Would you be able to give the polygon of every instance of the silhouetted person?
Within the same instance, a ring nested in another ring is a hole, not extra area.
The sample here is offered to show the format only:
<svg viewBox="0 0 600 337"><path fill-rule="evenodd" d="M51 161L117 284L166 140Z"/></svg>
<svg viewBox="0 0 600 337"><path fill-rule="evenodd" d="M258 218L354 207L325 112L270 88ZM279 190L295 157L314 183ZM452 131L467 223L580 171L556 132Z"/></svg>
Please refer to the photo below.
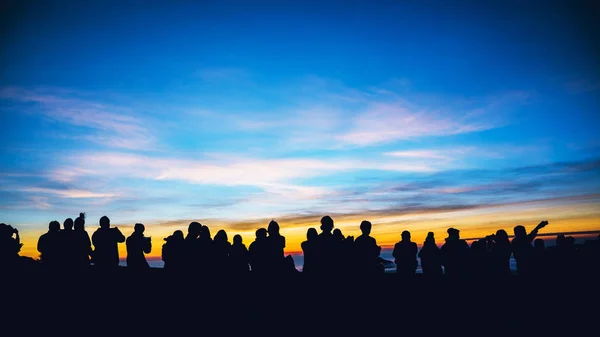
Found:
<svg viewBox="0 0 600 337"><path fill-rule="evenodd" d="M213 240L210 232L210 228L203 224L200 230L200 235L198 239L199 249L199 260L200 272L208 275L212 274L215 270L216 266L214 259L214 249Z"/></svg>
<svg viewBox="0 0 600 337"><path fill-rule="evenodd" d="M226 273L231 267L229 265L229 256L231 248L231 244L228 240L227 234L225 230L221 229L216 234L213 241L213 255L214 271L220 274Z"/></svg>
<svg viewBox="0 0 600 337"><path fill-rule="evenodd" d="M490 239L492 240L490 268L492 275L499 276L508 276L511 274L510 265L510 259L512 252L512 247L507 233L504 229L499 229Z"/></svg>
<svg viewBox="0 0 600 337"><path fill-rule="evenodd" d="M4 223L0 223L0 266L1 270L8 269L12 269L16 267L18 262L19 257L19 253L22 246L20 239L19 234L17 229L11 226Z"/></svg>
<svg viewBox="0 0 600 337"><path fill-rule="evenodd" d="M549 223L546 221L542 221L528 234L524 226L520 225L514 227L514 237L512 241L512 251L517 264L517 273L521 276L527 276L530 268L531 259L533 251L532 243L540 229L544 228Z"/></svg>
<svg viewBox="0 0 600 337"><path fill-rule="evenodd" d="M146 270L150 268L144 254L149 254L151 251L151 237L144 237L145 226L139 222L134 225L134 232L126 239L127 259L126 257L127 267L131 270Z"/></svg>
<svg viewBox="0 0 600 337"><path fill-rule="evenodd" d="M162 247L161 256L164 263L164 268L167 270L171 270L180 271L186 268L186 245L183 232L180 230L176 230L173 234L168 237L164 239L165 242Z"/></svg>
<svg viewBox="0 0 600 337"><path fill-rule="evenodd" d="M117 227L111 228L109 219L106 215L100 218L100 227L92 234L92 242L94 246L93 257L93 264L99 268L106 269L110 269L118 267L119 263L119 258L118 243L121 243L125 241L125 237Z"/></svg>
<svg viewBox="0 0 600 337"><path fill-rule="evenodd" d="M63 223L63 228L61 232L61 266L68 270L73 270L78 268L79 261L77 233L73 230L74 224L72 218L67 218Z"/></svg>
<svg viewBox="0 0 600 337"><path fill-rule="evenodd" d="M396 269L398 276L405 277L414 276L418 265L417 256L418 249L417 244L411 241L411 236L409 231L403 231L401 235L401 241L395 244L394 249L392 254L395 259Z"/></svg>
<svg viewBox="0 0 600 337"><path fill-rule="evenodd" d="M60 223L57 221L51 221L49 224L49 228L48 232L40 236L37 246L37 250L41 253L40 259L44 265L52 269L60 267L61 257L61 242Z"/></svg>
<svg viewBox="0 0 600 337"><path fill-rule="evenodd" d="M336 268L336 263L335 259L337 255L336 252L337 245L336 244L336 238L334 237L332 232L334 227L333 219L329 216L324 216L321 220L321 227L320 225L321 232L318 236L318 258L315 265L316 269L319 273L332 274L336 272L339 268Z"/></svg>
<svg viewBox="0 0 600 337"><path fill-rule="evenodd" d="M85 213L80 213L79 217L75 219L74 224L74 230L77 243L77 251L78 259L80 267L86 269L90 264L90 257L92 254L92 248L91 241L89 235L85 229Z"/></svg>
<svg viewBox="0 0 600 337"><path fill-rule="evenodd" d="M249 253L245 245L242 241L241 235L237 234L233 238L233 244L231 245L230 256L230 263L232 272L236 274L241 274L249 272Z"/></svg>
<svg viewBox="0 0 600 337"><path fill-rule="evenodd" d="M268 261L268 248L269 250L267 239L267 229L263 228L257 229L255 234L256 236L255 241L252 242L249 247L250 263L252 272L261 274L266 272L268 267L267 265Z"/></svg>
<svg viewBox="0 0 600 337"><path fill-rule="evenodd" d="M452 228L447 229L448 236L444 244L441 248L442 254L442 260L444 267L445 274L450 277L463 276L467 273L466 267L467 268L469 253L469 247L465 240L460 239L459 230Z"/></svg>
<svg viewBox="0 0 600 337"><path fill-rule="evenodd" d="M201 247L199 239L200 234L202 230L202 225L197 222L191 222L188 227L188 232L185 238L185 254L186 260L185 265L188 270L196 272L200 270L201 264Z"/></svg>
<svg viewBox="0 0 600 337"><path fill-rule="evenodd" d="M354 240L354 249L357 266L357 271L360 273L376 273L381 272L379 256L381 249L376 243L376 239L370 236L372 226L370 222L365 220L361 222L360 229L362 234Z"/></svg>
<svg viewBox="0 0 600 337"><path fill-rule="evenodd" d="M314 273L315 269L315 264L317 263L319 253L318 250L318 233L316 229L311 227L307 231L306 238L308 239L300 244L303 251L304 262L302 272Z"/></svg>
<svg viewBox="0 0 600 337"><path fill-rule="evenodd" d="M280 229L278 223L273 220L269 223L267 230L268 234L267 240L268 246L267 258L268 269L272 272L279 273L283 271L284 265L284 257L285 259L284 250L286 245L286 241L284 236L280 235L279 231Z"/></svg>
<svg viewBox="0 0 600 337"><path fill-rule="evenodd" d="M424 276L438 276L442 275L442 255L440 248L436 245L435 241L434 232L429 232L420 251L419 251L418 255L421 261L421 265Z"/></svg>

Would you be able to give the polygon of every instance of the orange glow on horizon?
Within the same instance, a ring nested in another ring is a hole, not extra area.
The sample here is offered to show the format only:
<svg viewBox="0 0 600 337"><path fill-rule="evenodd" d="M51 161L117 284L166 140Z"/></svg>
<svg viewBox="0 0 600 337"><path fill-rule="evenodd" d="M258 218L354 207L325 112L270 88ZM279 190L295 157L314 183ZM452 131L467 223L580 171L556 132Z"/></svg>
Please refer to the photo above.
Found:
<svg viewBox="0 0 600 337"><path fill-rule="evenodd" d="M512 236L514 226L523 225L530 231L542 220L549 220L549 225L540 231L540 234L560 232L600 231L600 205L595 203L554 206L550 205L534 206L523 209L509 209L502 207L462 211L436 212L419 214L339 215L332 215L336 228L340 228L345 236L351 235L356 237L360 234L359 225L362 220L369 220L374 224L371 234L380 246L391 247L400 239L400 233L405 230L411 231L412 240L420 245L424 240L428 232L433 231L438 245L443 244L447 229L451 227L459 229L462 238L484 237L500 229L504 229ZM313 217L293 217L277 220L281 227L281 234L286 237L286 254L301 254L301 243L305 240L307 228L314 227L319 231L320 216ZM247 248L255 237L254 233L257 228L267 226L268 221L258 220L241 224L224 221L214 225L208 222L201 222L209 227L213 236L221 229L226 229L230 243L235 234L240 234ZM147 224L145 235L152 237L152 252L146 256L149 258L160 259L163 239L178 229L186 233L189 222L176 222ZM16 225L19 230L23 245L20 255L38 258L37 243L39 236L46 231L26 230ZM133 231L133 225L114 224L113 227L118 226L127 238ZM119 246L120 258L126 258L126 246L124 242ZM87 226L87 230L91 238L95 226Z"/></svg>

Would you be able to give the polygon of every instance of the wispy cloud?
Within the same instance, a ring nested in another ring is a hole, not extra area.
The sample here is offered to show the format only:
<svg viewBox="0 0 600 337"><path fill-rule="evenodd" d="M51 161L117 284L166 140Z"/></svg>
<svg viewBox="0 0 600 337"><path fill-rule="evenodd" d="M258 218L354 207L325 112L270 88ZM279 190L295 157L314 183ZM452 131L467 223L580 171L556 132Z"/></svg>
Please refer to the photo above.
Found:
<svg viewBox="0 0 600 337"><path fill-rule="evenodd" d="M73 138L92 142L109 147L142 150L151 148L156 145L156 139L140 118L135 116L135 112L131 108L113 105L84 98L80 98L72 94L65 94L64 90L54 90L49 92L38 90L28 90L21 88L3 88L0 92L0 98L23 103L35 103L34 109L29 106L25 110L38 112L52 120L74 126L82 130L69 136Z"/></svg>
<svg viewBox="0 0 600 337"><path fill-rule="evenodd" d="M107 193L99 193L85 190L69 189L62 190L60 189L43 188L37 187L27 187L20 189L20 191L29 193L44 194L49 194L57 196L63 198L71 198L75 199L80 198L109 198L118 196L117 194Z"/></svg>
<svg viewBox="0 0 600 337"><path fill-rule="evenodd" d="M435 111L419 110L413 110L405 106L400 102L395 103L376 103L371 105L367 111L355 117L349 130L335 138L346 144L363 146L384 143L404 139L432 136L442 136L481 131L493 128L495 126L482 121L472 120L444 114Z"/></svg>
<svg viewBox="0 0 600 337"><path fill-rule="evenodd" d="M184 159L173 157L156 157L114 152L101 152L77 155L78 163L71 172L70 177L79 172L83 175L100 175L134 177L156 180L180 180L192 183L231 186L245 185L250 186L261 186L267 188L289 186L289 182L295 179L326 175L338 172L362 170L383 170L401 172L434 172L440 168L421 163L413 163L397 160L384 160L377 162L369 160L334 158L325 160L305 158L292 158L270 159L239 157L225 157L218 159ZM58 174L59 179L66 179L62 175ZM63 168L56 172L64 172Z"/></svg>
<svg viewBox="0 0 600 337"><path fill-rule="evenodd" d="M243 132L268 132L282 135L276 143L286 148L339 149L377 146L412 139L428 137L442 137L490 130L507 124L500 111L510 111L511 107L525 103L530 96L527 92L515 91L472 98L436 96L435 94L423 94L399 90L398 86L372 87L363 89L351 88L340 82L313 76L292 84L277 93L288 98L287 103L290 107L280 107L274 111L259 113L246 113L227 117Z"/></svg>

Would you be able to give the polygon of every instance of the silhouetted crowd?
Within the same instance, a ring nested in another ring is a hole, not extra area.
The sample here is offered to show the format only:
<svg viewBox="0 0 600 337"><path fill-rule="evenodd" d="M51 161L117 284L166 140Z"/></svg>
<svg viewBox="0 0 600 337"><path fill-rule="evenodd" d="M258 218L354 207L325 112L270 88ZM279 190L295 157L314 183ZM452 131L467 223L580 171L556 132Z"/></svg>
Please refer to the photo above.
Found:
<svg viewBox="0 0 600 337"><path fill-rule="evenodd" d="M397 275L401 277L414 277L420 261L423 274L429 278L444 275L448 277L481 276L502 277L511 275L510 260L514 256L518 276L547 276L554 274L598 273L600 269L600 234L596 240L586 240L584 244L575 244L575 238L558 234L555 246L546 247L542 239L536 238L538 231L547 225L548 221L543 221L528 233L522 225L514 227L512 241L504 229L469 244L460 237L459 229L449 228L443 245L438 246L433 232L429 232L420 250L408 231L401 232L401 239L392 249ZM264 228L256 229L254 241L247 248L239 234L234 236L231 244L225 230L219 230L213 238L208 227L197 222L190 222L186 236L180 229L164 239L161 254L165 270L175 272L191 272L209 275L254 274L275 274L298 273L293 258L285 255L286 239L280 233L279 224L273 220ZM74 221L70 218L64 220L63 229L58 221L49 222L48 232L40 236L37 246L41 263L48 270L70 271L87 270L92 264L95 270L111 270L119 267L119 257L118 244L125 242L127 252L126 263L129 270L146 270L150 268L145 256L152 251L151 238L144 236L145 226L140 223L135 224L133 233L127 239L117 227L111 227L109 217L103 216L99 222L99 227L90 238L85 228L85 214L81 213ZM340 229L335 229L332 217L325 216L321 219L320 234L314 227L307 230L306 239L301 245L304 257L302 273L327 275L342 274L384 274L384 259L380 258L381 248L370 234L372 225L368 220L360 224L361 235L357 237L343 235ZM0 227L0 262L6 267L16 262L22 245L17 229L2 223Z"/></svg>

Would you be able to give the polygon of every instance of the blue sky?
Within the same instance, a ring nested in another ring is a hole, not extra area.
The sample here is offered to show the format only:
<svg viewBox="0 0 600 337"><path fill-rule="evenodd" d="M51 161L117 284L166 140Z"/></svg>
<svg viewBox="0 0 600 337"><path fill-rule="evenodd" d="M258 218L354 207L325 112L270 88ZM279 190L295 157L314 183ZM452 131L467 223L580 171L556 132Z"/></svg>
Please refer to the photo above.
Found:
<svg viewBox="0 0 600 337"><path fill-rule="evenodd" d="M591 37L595 24L590 9L551 2L468 2L326 1L286 2L154 2L23 2L5 11L0 64L1 182L0 214L3 221L43 230L48 221L87 212L95 220L105 213L123 223L205 218L227 221L312 214L378 212L470 207L555 198L560 205L584 201L598 206L600 167L598 46Z"/></svg>

